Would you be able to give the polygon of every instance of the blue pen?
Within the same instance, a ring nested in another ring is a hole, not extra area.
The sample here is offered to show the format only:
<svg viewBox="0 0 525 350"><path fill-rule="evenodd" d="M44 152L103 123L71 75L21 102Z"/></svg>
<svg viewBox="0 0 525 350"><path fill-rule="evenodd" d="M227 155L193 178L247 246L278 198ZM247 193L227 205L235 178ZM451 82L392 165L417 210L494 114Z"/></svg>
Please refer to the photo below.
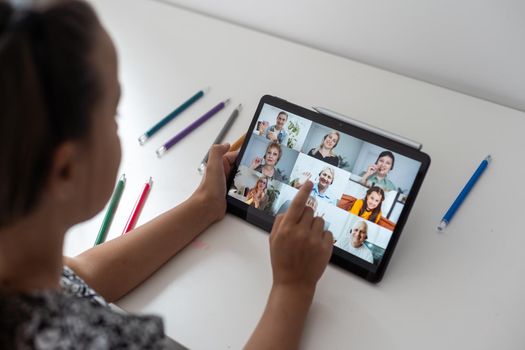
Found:
<svg viewBox="0 0 525 350"><path fill-rule="evenodd" d="M437 228L438 231L443 232L454 215L457 210L460 206L487 167L491 160L491 156L489 154L481 163L476 170L453 203L443 217L440 223Z"/></svg>

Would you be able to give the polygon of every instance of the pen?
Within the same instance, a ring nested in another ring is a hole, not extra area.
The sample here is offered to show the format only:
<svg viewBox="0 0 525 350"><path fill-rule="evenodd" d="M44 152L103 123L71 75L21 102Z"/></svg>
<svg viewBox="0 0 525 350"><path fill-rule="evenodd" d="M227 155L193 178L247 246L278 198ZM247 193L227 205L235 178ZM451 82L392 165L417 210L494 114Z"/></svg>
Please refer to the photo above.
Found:
<svg viewBox="0 0 525 350"><path fill-rule="evenodd" d="M104 242L106 238L107 233L112 221L117 207L123 192L125 186L126 180L125 174L122 174L118 182L115 189L110 201L107 211L105 215L94 245L98 245Z"/></svg>
<svg viewBox="0 0 525 350"><path fill-rule="evenodd" d="M443 217L440 223L437 228L438 231L443 232L454 215L477 181L485 170L492 159L489 154L480 164L477 169L471 177L458 196Z"/></svg>
<svg viewBox="0 0 525 350"><path fill-rule="evenodd" d="M144 205L153 183L151 176L148 181L144 186L142 192L137 200L123 231L122 234L124 234L130 231L134 228L140 214Z"/></svg>
<svg viewBox="0 0 525 350"><path fill-rule="evenodd" d="M230 99L228 99L222 102L221 102L214 107L196 120L168 141L155 152L160 159L164 153L194 130L221 110L229 103Z"/></svg>
<svg viewBox="0 0 525 350"><path fill-rule="evenodd" d="M224 125L217 136L213 143L214 144L220 144L223 140L225 135L237 117L242 108L242 104L239 104L237 108L233 111ZM201 174L203 173L207 163L209 155L209 151L208 151L202 161L198 169L199 173Z"/></svg>
<svg viewBox="0 0 525 350"><path fill-rule="evenodd" d="M173 111L165 117L152 127L138 139L140 144L144 145L147 140L168 123L180 114L198 100L206 93L210 90L206 87L195 94Z"/></svg>

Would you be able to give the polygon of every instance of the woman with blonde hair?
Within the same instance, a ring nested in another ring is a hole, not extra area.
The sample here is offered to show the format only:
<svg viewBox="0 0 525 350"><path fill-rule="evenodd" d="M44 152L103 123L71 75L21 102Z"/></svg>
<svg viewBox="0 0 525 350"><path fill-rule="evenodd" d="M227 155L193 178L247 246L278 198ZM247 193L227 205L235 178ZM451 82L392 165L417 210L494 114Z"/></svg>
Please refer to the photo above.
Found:
<svg viewBox="0 0 525 350"><path fill-rule="evenodd" d="M248 193L245 203L255 207L255 208L263 210L268 202L268 196L266 195L266 191L268 184L268 178L262 175L257 181L255 185Z"/></svg>
<svg viewBox="0 0 525 350"><path fill-rule="evenodd" d="M340 158L334 153L334 149L337 145L340 139L340 135L338 131L332 131L325 135L320 145L316 148L311 149L307 154L315 158L337 167L339 166Z"/></svg>

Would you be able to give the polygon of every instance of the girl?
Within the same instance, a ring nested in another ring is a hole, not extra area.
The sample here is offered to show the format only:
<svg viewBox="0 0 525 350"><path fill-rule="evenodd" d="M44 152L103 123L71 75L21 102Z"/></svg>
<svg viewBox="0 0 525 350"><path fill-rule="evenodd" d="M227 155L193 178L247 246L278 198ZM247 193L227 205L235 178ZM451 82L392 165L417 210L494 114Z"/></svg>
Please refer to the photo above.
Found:
<svg viewBox="0 0 525 350"><path fill-rule="evenodd" d="M120 95L115 47L90 6L78 0L61 0L38 8L21 11L4 1L0 1L0 129L3 135L0 139L0 288L0 349L31 348L171 348L174 344L165 336L161 319L154 316L139 316L113 312L108 303L119 299L147 278L209 226L225 217L226 178L237 155L227 152L229 145L216 145L211 148L207 171L200 185L186 201L138 228L134 232L94 247L74 258L62 257L64 236L70 227L92 217L104 207L112 192L121 156L115 113ZM326 267L332 251L332 235L323 231L322 219L306 215L305 204L312 185L298 193L289 212L276 220L270 239L273 283L267 307L246 348L274 347L297 348L307 312L311 304L317 282Z"/></svg>
<svg viewBox="0 0 525 350"><path fill-rule="evenodd" d="M385 194L383 190L380 187L374 186L367 191L364 199L356 200L352 206L349 211L350 212L365 219L373 222L377 224L381 216L381 205L384 200Z"/></svg>

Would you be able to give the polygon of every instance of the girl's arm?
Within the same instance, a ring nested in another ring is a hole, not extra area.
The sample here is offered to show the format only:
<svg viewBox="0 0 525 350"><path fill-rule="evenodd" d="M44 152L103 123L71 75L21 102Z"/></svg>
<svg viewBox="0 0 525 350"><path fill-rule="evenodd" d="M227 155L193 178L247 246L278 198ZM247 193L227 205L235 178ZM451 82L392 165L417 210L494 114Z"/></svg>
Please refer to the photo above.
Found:
<svg viewBox="0 0 525 350"><path fill-rule="evenodd" d="M210 151L207 170L200 185L191 197L179 205L149 222L122 236L92 248L74 258L65 258L65 263L107 300L111 302L119 299L145 280L202 232L215 222L223 218L226 210L226 178L236 157L236 153L226 153L229 145L214 145Z"/></svg>
<svg viewBox="0 0 525 350"><path fill-rule="evenodd" d="M246 345L246 349L298 349L307 314L313 299L317 282L324 271L331 255L333 244L333 237L331 233L323 230L324 220L318 217L314 217L312 208L305 206L306 201L309 196L313 186L311 182L307 182L297 194L285 215L278 215L274 223L270 237L270 251L273 274L273 285L263 314L257 326Z"/></svg>

